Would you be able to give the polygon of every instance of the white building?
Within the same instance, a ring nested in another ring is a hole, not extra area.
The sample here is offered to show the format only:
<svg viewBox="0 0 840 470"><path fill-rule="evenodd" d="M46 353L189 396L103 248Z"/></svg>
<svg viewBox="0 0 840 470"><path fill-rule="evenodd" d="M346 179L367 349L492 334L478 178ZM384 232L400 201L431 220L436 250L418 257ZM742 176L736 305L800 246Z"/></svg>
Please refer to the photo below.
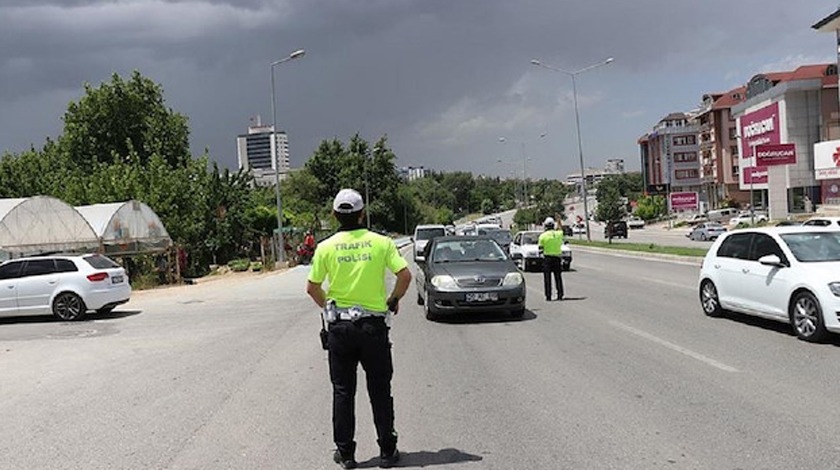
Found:
<svg viewBox="0 0 840 470"><path fill-rule="evenodd" d="M398 172L400 177L408 181L412 181L421 178L425 177L428 171L423 166L417 167L412 167L403 167L399 168Z"/></svg>
<svg viewBox="0 0 840 470"><path fill-rule="evenodd" d="M247 134L237 136L237 152L239 168L251 171L254 176L256 184L260 186L271 186L275 184L276 178L275 172L279 169L281 180L289 170L289 156L288 137L286 133L282 131L275 133L274 126L262 125L258 115L255 123L248 127Z"/></svg>

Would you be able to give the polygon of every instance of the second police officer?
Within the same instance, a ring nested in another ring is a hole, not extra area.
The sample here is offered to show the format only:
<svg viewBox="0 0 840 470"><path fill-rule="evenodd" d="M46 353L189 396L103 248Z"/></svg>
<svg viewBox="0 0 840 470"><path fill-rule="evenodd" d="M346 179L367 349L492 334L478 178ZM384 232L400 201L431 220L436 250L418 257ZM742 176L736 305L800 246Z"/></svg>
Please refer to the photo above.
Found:
<svg viewBox="0 0 840 470"><path fill-rule="evenodd" d="M545 231L538 237L538 243L540 250L543 254L544 291L546 300L548 301L552 300L552 278L553 276L558 294L556 299L561 301L564 297L564 288L562 278L562 248L564 241L564 235L562 230L555 230L555 221L552 217L547 217L543 224Z"/></svg>

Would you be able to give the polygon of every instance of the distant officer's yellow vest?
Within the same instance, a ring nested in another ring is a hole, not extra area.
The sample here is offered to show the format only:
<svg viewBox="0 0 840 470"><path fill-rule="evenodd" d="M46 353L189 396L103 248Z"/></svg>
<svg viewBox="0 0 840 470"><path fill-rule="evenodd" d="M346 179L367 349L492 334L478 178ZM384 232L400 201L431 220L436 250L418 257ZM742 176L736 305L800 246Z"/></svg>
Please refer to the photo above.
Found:
<svg viewBox="0 0 840 470"><path fill-rule="evenodd" d="M407 267L407 262L400 254L392 239L363 229L339 232L318 245L313 256L311 270L308 278L311 282L320 284L326 280L330 283L327 290L327 298L335 301L337 306L341 308L360 306L370 311L383 312L387 311L386 298L386 289L384 276L386 268L394 274Z"/></svg>
<svg viewBox="0 0 840 470"><path fill-rule="evenodd" d="M539 246L543 248L543 254L546 256L561 256L562 252L562 247L564 240L564 236L562 231L552 230L548 230L540 235L538 241Z"/></svg>

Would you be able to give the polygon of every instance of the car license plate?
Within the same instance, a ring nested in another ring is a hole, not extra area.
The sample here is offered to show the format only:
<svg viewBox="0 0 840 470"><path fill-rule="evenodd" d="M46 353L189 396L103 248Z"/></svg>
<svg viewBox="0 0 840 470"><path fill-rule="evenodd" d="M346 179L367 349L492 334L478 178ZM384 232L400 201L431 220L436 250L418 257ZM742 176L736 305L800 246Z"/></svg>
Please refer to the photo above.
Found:
<svg viewBox="0 0 840 470"><path fill-rule="evenodd" d="M115 284L122 283L124 279L125 278L121 275L117 275L110 278L112 279L112 283Z"/></svg>
<svg viewBox="0 0 840 470"><path fill-rule="evenodd" d="M498 300L498 293L466 293L466 302L481 302L494 301Z"/></svg>

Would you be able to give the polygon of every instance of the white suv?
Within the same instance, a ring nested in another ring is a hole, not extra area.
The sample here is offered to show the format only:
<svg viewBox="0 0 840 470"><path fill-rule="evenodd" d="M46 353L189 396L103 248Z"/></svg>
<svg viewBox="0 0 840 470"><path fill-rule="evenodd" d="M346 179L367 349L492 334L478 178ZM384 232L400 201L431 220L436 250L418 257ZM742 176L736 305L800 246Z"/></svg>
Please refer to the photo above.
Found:
<svg viewBox="0 0 840 470"><path fill-rule="evenodd" d="M543 256L540 252L538 242L539 236L544 232L538 231L522 231L517 233L510 245L509 250L509 254L514 262L522 271L527 272L533 269L542 270ZM562 245L562 252L561 256L562 264L562 270L566 271L570 270L572 259L572 251L567 242Z"/></svg>
<svg viewBox="0 0 840 470"><path fill-rule="evenodd" d="M412 241L414 244L414 257L415 261L424 261L424 251L428 241L435 237L446 235L446 229L444 225L437 224L433 225L417 225Z"/></svg>
<svg viewBox="0 0 840 470"><path fill-rule="evenodd" d="M54 255L14 259L0 264L0 316L39 315L51 313L62 321L81 320L90 309L102 314L109 313L118 305L129 301L132 290L125 270L109 258L95 254L81 255Z"/></svg>

